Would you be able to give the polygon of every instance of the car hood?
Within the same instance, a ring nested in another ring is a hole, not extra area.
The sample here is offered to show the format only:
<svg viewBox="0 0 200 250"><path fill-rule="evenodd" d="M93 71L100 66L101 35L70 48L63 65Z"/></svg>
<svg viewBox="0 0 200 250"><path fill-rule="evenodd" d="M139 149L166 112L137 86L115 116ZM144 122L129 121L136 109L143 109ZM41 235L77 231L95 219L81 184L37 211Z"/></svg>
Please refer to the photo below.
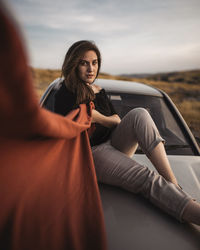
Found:
<svg viewBox="0 0 200 250"><path fill-rule="evenodd" d="M140 250L155 250L160 249L165 250L189 250L200 249L200 227L192 224L181 223L154 206L148 201L139 195L136 195L118 188L102 184L99 184L104 213L108 242L108 250L115 250L129 249ZM168 157L178 182L189 195L200 202L200 156L172 156L168 156ZM135 155L134 159L142 164L147 166L151 169L155 170L149 160L143 155Z"/></svg>
<svg viewBox="0 0 200 250"><path fill-rule="evenodd" d="M172 155L168 155L168 158L173 171L177 179L179 184L183 189L186 192L199 202L200 202L200 156L192 156ZM149 167L152 170L156 171L155 169L149 160L145 155L141 154L142 155L136 155L132 158L134 159L140 163L144 165Z"/></svg>

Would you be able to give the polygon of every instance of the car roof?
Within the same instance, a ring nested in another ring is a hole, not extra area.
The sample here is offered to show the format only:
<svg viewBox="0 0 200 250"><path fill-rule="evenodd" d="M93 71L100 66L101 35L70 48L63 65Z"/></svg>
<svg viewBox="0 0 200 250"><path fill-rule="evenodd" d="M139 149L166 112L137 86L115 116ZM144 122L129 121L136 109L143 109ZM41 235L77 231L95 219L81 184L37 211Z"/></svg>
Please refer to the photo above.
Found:
<svg viewBox="0 0 200 250"><path fill-rule="evenodd" d="M102 79L97 79L95 82L96 84L101 86L103 89L104 87L107 92L110 92L114 91L116 93L124 93L137 94L148 95L153 96L162 97L162 93L157 89L148 85L141 83L137 82L120 80Z"/></svg>

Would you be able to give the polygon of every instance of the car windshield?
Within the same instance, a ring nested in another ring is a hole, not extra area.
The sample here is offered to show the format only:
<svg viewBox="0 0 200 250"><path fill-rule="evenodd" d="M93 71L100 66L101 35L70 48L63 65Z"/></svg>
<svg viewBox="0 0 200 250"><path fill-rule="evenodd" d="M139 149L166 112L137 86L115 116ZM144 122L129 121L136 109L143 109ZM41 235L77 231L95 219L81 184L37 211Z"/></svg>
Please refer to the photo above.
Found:
<svg viewBox="0 0 200 250"><path fill-rule="evenodd" d="M120 93L107 93L116 111L121 118L129 111L134 108L142 107L148 110L154 121L161 135L165 140L165 146L167 154L178 155L193 155L193 152L173 115L165 103L162 97L143 95ZM136 153L142 153L140 147Z"/></svg>

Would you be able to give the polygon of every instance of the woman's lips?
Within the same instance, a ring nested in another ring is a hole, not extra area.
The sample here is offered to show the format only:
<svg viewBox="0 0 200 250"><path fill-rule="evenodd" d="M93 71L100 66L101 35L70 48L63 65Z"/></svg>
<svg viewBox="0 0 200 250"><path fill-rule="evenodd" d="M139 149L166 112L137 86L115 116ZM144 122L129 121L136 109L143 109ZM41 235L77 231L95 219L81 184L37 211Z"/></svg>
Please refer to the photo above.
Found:
<svg viewBox="0 0 200 250"><path fill-rule="evenodd" d="M95 76L93 75L86 75L88 79L89 78L93 78Z"/></svg>

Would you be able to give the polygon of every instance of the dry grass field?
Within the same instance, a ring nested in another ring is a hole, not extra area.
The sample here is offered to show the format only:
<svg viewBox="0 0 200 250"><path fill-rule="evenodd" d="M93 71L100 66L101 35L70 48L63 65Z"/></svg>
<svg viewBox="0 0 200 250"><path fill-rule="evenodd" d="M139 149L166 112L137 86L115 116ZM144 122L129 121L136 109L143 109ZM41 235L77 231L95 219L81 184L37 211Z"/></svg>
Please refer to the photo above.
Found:
<svg viewBox="0 0 200 250"><path fill-rule="evenodd" d="M157 74L145 77L146 78L139 78L127 76L114 76L107 74L100 74L99 78L104 78L109 79L128 80L140 82L150 85L165 91L171 98L176 105L189 126L192 131L194 135L200 138L200 69L195 71L175 72L166 74ZM31 68L35 86L39 99L46 88L55 78L60 77L61 73L59 70L41 69L36 69Z"/></svg>

